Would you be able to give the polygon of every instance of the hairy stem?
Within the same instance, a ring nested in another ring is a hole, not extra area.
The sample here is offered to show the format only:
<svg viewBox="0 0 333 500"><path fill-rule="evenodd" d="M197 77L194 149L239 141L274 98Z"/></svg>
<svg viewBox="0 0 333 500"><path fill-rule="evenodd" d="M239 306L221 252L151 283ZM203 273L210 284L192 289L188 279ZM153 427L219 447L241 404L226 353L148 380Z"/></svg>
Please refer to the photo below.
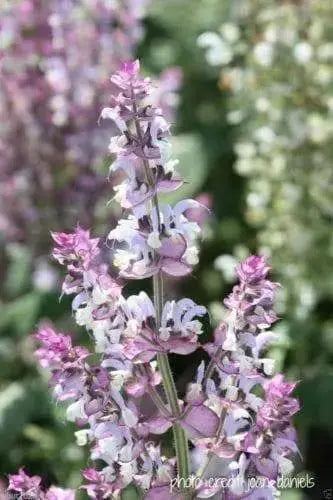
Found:
<svg viewBox="0 0 333 500"><path fill-rule="evenodd" d="M203 380L203 385L205 385L212 374L215 366L216 364L216 360L219 360L220 357L222 352L222 348L220 345L217 350L215 355L214 356L210 361L207 367Z"/></svg>
<svg viewBox="0 0 333 500"><path fill-rule="evenodd" d="M219 441L222 435L224 428L225 421L228 413L228 409L225 405L222 410L220 417L219 425L216 434L215 441L216 445ZM202 466L199 469L196 474L196 477L203 478L205 473L207 470L214 455L212 452L208 452L206 459ZM235 377L232 377L232 384L234 381Z"/></svg>
<svg viewBox="0 0 333 500"><path fill-rule="evenodd" d="M168 355L163 353L158 353L157 359L162 378L164 391L174 419L176 420L180 418L181 412L178 401L177 392L169 362ZM186 479L189 477L190 469L189 462L188 441L184 430L178 422L173 423L173 432L179 477ZM160 271L153 278L153 285L154 303L156 314L156 325L158 333L161 324L161 316L164 303L163 292L163 278ZM139 120L136 118L137 114L137 107L134 99L133 108L135 117L134 123L138 141L143 145L143 136ZM148 159L143 159L143 163L148 184L151 188L154 188L154 181L152 177ZM160 213L159 208L159 202L157 194L155 193L152 200L152 204L157 214L159 230L161 229Z"/></svg>
<svg viewBox="0 0 333 500"><path fill-rule="evenodd" d="M149 386L148 388L148 392L151 398L157 407L165 417L169 418L170 416L170 412L168 408L166 407L165 403L154 386ZM138 369L141 374L149 377L149 373L146 367L144 366L140 366L139 364Z"/></svg>
<svg viewBox="0 0 333 500"><path fill-rule="evenodd" d="M181 412L178 402L177 392L170 366L167 354L159 353L157 356L158 364L162 377L163 385L167 400L172 412L173 417L179 419ZM188 478L190 473L189 464L188 441L184 430L179 423L173 423L173 431L177 461L179 477L186 479ZM156 318L157 328L159 328L161 321L161 316L163 305L163 279L161 273L159 273L153 277L154 298L154 302L156 313Z"/></svg>
<svg viewBox="0 0 333 500"><path fill-rule="evenodd" d="M214 453L210 452L208 452L206 459L198 470L196 474L196 477L200 478L204 478L204 476L207 470L214 455ZM227 415L227 409L223 408L220 418L220 420L215 440L216 444L219 440L222 434L226 417Z"/></svg>

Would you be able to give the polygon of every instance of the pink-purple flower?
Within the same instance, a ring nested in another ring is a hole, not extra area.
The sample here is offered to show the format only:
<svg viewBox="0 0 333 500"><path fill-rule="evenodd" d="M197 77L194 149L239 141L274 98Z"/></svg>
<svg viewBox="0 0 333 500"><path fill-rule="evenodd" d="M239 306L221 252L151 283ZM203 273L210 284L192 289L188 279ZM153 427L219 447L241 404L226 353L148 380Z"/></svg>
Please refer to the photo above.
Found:
<svg viewBox="0 0 333 500"><path fill-rule="evenodd" d="M83 347L78 346L73 348L71 336L58 333L50 326L44 326L39 329L35 336L36 339L41 342L43 346L36 350L36 356L40 363L44 367L55 368L63 365L66 363L70 363L73 367L76 363L80 363L85 357L89 355L89 351Z"/></svg>
<svg viewBox="0 0 333 500"><path fill-rule="evenodd" d="M239 281L224 302L227 309L225 320L215 329L213 341L204 345L200 344L206 308L187 298L165 300L163 292L163 275L177 277L189 274L198 261L198 238L200 234L200 211L206 209L197 200L182 200L172 207L159 201L164 191L181 188L182 180L175 170L169 140L170 128L161 111L148 100L153 91L150 79L141 76L139 62L127 62L111 79L115 91L110 106L102 111L102 117L111 119L118 131L111 137L110 150L113 156L111 171L118 175L115 198L127 213L109 233L106 246L79 225L73 233L54 233L54 257L68 271L62 291L73 295L72 310L77 324L86 328L93 340L97 356L92 357L87 349L73 345L72 339L48 326L41 327L35 337L42 345L35 351L41 365L50 369L55 399L67 403L66 418L78 425L77 444L89 446L93 466L83 472L86 483L83 487L91 499L119 498L123 489L132 484L144 491L146 499L182 499L187 493L185 486L170 492L169 485L178 473L183 480L192 472L205 480L210 474L233 481L226 486L195 486L190 493L193 498L224 498L231 500L246 498L273 500L277 491L273 482L263 489L248 486L252 476L274 480L293 469L292 457L298 452L292 418L299 409L299 403L292 395L295 384L285 381L282 375L274 375L274 362L267 354L267 348L277 337L270 329L277 318L273 308L277 284L268 278L269 267L264 257L250 256L235 268ZM183 400L177 393L167 356L172 353L187 355L200 347L209 355L209 363L201 362L194 381L188 386ZM154 301L146 292L126 296L126 280L153 278ZM175 441L175 456L166 457L162 452L163 435L172 427ZM21 471L16 482L18 488L39 488L40 480L26 478ZM116 267L121 278L115 275ZM194 469L199 458L200 466ZM193 451L189 452L188 441Z"/></svg>
<svg viewBox="0 0 333 500"><path fill-rule="evenodd" d="M22 467L17 474L9 475L9 480L8 491L11 493L17 495L14 497L25 499L48 500L75 500L75 494L74 490L64 489L58 487L52 486L47 490L43 489L41 483L41 478L38 476L29 476Z"/></svg>
<svg viewBox="0 0 333 500"><path fill-rule="evenodd" d="M265 394L265 405L259 409L257 420L258 425L264 428L273 426L282 427L287 423L288 423L293 415L298 412L300 407L297 399L290 396L296 386L296 383L292 383L285 381L282 374L278 374L264 384Z"/></svg>
<svg viewBox="0 0 333 500"><path fill-rule="evenodd" d="M109 74L120 66L121 62L132 57L144 33L143 22L150 2L146 0L50 0L43 2L36 0L16 0L12 2L0 2L0 71L2 76L0 94L0 228L5 240L23 243L38 256L46 254L48 235L44 227L58 229L65 223L70 227L79 220L87 228L102 217L96 210L101 197L106 197L109 185L99 171L105 157L106 146L110 131L97 120L100 110L109 100ZM153 100L173 118L177 104L177 93L181 84L180 68L173 68L161 76L161 86L156 76L156 87L160 90L152 95Z"/></svg>

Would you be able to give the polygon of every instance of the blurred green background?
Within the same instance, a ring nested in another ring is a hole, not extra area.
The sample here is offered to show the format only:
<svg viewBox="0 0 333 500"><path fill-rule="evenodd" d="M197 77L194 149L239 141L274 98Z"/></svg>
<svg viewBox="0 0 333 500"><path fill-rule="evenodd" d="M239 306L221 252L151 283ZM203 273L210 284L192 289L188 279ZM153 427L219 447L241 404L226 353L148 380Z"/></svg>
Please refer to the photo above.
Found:
<svg viewBox="0 0 333 500"><path fill-rule="evenodd" d="M333 487L332 464L333 430L333 321L331 317L333 289L332 185L333 79L333 4L325 0L308 1L234 0L154 0L146 9L143 37L136 50L146 74L158 74L170 66L178 66L184 74L173 129L175 154L180 160L180 169L188 183L179 196L199 196L211 205L212 215L205 224L201 260L192 277L180 284L170 283L170 290L177 294L187 294L197 301L209 306L213 325L223 317L223 300L233 283L232 269L236 261L251 252L261 252L269 256L275 280L282 284L277 307L281 320L275 328L281 338L272 351L278 368L299 381L298 395L303 405L296 421L303 461L298 464L299 473L307 472L316 478L316 487L302 494L307 498L322 499L323 491ZM40 277L57 282L57 269L45 257L50 249L49 225L40 225L37 237L43 241L43 253L36 251L31 241L1 239L0 368L0 476L15 471L22 463L30 472L40 474L52 482L73 487L80 483L80 470L85 466L85 452L75 444L72 425L65 423L63 411L52 402L47 386L47 378L36 366L30 334L42 320L50 320L64 330L72 331L84 342L84 334L74 331L67 299L60 301L57 286L44 286ZM98 212L94 218L99 230L105 233L115 215L112 203L110 213ZM176 357L171 361L184 384L198 363L194 354L192 367L184 374L181 358ZM302 492L283 492L283 499L301 499ZM111 197L111 186L101 192L101 205ZM107 176L107 162L101 156L98 170ZM74 202L71 208L76 220L81 220L81 214ZM63 219L64 230L70 228L65 212ZM58 177L66 168L59 164Z"/></svg>

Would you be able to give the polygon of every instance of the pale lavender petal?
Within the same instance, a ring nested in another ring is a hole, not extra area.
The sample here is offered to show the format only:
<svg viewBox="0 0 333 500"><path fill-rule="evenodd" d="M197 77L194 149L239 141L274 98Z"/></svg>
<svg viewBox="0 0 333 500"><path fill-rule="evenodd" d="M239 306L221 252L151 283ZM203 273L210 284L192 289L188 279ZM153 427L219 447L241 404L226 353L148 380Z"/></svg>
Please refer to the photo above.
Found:
<svg viewBox="0 0 333 500"><path fill-rule="evenodd" d="M174 260L169 258L164 258L162 262L161 267L162 271L171 276L179 277L184 276L190 273L191 271L191 267L179 261Z"/></svg>
<svg viewBox="0 0 333 500"><path fill-rule="evenodd" d="M183 420L180 421L180 424L186 429L188 433L191 438L195 438L210 437L215 435L218 427L219 422L219 418L214 412L204 405L195 406L190 409Z"/></svg>

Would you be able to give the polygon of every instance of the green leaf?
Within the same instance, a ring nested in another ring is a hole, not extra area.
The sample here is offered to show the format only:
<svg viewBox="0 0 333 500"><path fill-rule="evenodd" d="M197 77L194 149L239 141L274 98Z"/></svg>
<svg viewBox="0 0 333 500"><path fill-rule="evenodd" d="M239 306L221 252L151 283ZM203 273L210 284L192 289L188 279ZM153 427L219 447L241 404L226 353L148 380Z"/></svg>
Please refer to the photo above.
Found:
<svg viewBox="0 0 333 500"><path fill-rule="evenodd" d="M39 385L28 383L22 384L15 382L7 386L0 394L0 452L5 452L18 437L21 434L26 423L30 421L34 415L40 416L41 412L44 413L48 408L47 401L48 399L44 392Z"/></svg>
<svg viewBox="0 0 333 500"><path fill-rule="evenodd" d="M142 495L140 491L137 487L132 484L131 484L126 487L126 488L122 490L121 496L121 500L138 500L142 498Z"/></svg>
<svg viewBox="0 0 333 500"><path fill-rule="evenodd" d="M31 273L31 253L28 248L22 245L14 244L8 246L7 251L10 262L6 274L5 289L10 297L14 297L21 293L26 289L29 284Z"/></svg>
<svg viewBox="0 0 333 500"><path fill-rule="evenodd" d="M35 292L26 294L8 304L2 304L1 307L0 328L8 327L13 328L14 332L20 335L30 333L34 327L37 320L39 311L41 298L39 294Z"/></svg>
<svg viewBox="0 0 333 500"><path fill-rule="evenodd" d="M54 450L56 448L57 440L56 434L50 430L44 428L35 424L29 423L23 428L23 433L24 437L37 444L41 449L49 452Z"/></svg>

